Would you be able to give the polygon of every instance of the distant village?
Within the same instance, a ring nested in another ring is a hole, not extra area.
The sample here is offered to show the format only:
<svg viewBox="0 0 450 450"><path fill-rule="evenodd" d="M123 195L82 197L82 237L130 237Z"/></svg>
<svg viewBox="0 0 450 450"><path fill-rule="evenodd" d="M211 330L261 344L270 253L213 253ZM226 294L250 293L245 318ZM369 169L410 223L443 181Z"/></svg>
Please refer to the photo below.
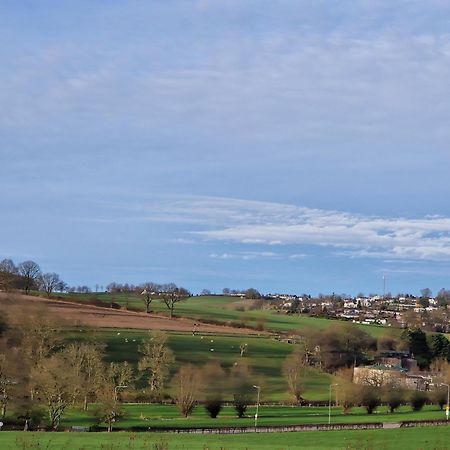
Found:
<svg viewBox="0 0 450 450"><path fill-rule="evenodd" d="M432 297L428 289L424 289L422 295L417 297L409 294L393 296L389 294L384 296L379 295L357 296L352 298L335 295L327 295L315 297L280 294L270 294L266 296L273 307L288 314L298 314L335 319L370 325L378 325L405 328L420 328L428 331L445 333L450 331L450 291L442 289L436 297Z"/></svg>

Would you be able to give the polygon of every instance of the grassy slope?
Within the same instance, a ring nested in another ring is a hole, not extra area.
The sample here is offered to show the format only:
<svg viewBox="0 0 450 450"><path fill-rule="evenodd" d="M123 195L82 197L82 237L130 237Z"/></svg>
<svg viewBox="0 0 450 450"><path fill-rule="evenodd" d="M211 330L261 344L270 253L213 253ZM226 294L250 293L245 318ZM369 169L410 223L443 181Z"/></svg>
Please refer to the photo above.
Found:
<svg viewBox="0 0 450 450"><path fill-rule="evenodd" d="M281 369L282 364L287 355L294 349L292 345L267 337L226 336L213 336L198 334L194 336L184 333L169 333L169 345L174 352L176 361L172 369L173 374L180 365L187 363L202 365L209 361L218 361L224 368L228 368L241 359L238 346L242 343L247 343L247 351L244 358L250 365L255 375L255 380L263 386L262 400L287 400L286 388ZM106 352L109 361L127 361L136 365L139 358L138 346L147 333L142 331L124 330L96 330L98 331L79 332L75 331L70 334L70 339L80 339L107 343ZM327 398L331 376L312 369L309 370L305 379L305 397L311 400L319 400Z"/></svg>
<svg viewBox="0 0 450 450"><path fill-rule="evenodd" d="M262 323L269 330L284 332L294 331L306 328L324 329L332 325L341 325L345 322L297 315L291 316L271 310L245 311L238 311L232 307L232 304L242 300L234 297L220 296L197 296L176 304L175 315L198 319L208 320L212 319L223 322L245 323L254 326ZM66 296L81 302L95 297L106 304L113 302L135 309L144 310L144 304L139 296L131 294L118 294L100 293L98 294L71 294ZM359 327L376 338L386 332L386 327L371 325L355 324ZM152 309L156 312L166 313L168 308L159 300L153 300Z"/></svg>
<svg viewBox="0 0 450 450"><path fill-rule="evenodd" d="M0 448L9 449L21 449L42 448L53 450L64 448L72 450L118 450L125 449L134 450L146 448L156 448L155 443L164 443L168 445L158 447L170 450L281 450L307 449L311 450L334 449L374 449L381 448L385 450L441 450L448 449L448 427L402 429L392 430L334 431L293 433L286 433L231 435L186 435L166 434L96 433L74 434L61 433L55 434L47 433L27 434L16 432L0 432Z"/></svg>

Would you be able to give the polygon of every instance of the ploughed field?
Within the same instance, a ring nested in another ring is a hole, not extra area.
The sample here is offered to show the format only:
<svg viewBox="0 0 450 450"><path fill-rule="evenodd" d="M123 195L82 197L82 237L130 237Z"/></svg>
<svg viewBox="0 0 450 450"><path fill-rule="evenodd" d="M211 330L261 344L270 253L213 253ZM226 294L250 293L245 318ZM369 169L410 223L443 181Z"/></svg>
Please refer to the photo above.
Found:
<svg viewBox="0 0 450 450"><path fill-rule="evenodd" d="M144 312L125 310L127 309L114 309L109 307L110 302L104 302L103 307L96 306L87 304L83 304L83 297L79 297L80 303L76 303L62 299L48 299L41 297L18 295L14 296L24 302L30 302L41 305L63 319L69 324L77 326L89 327L112 328L124 328L179 331L190 331L195 330L203 332L216 333L226 333L243 334L256 333L254 330L242 328L232 328L226 325L201 323L187 317L176 317L171 319L163 314L147 314ZM0 301L5 294L0 293Z"/></svg>

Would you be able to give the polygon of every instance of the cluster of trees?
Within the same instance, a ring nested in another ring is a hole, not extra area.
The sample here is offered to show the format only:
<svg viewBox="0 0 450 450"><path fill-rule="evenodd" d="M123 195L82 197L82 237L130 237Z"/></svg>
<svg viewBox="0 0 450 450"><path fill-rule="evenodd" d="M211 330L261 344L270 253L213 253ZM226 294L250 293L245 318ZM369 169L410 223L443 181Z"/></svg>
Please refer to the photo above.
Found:
<svg viewBox="0 0 450 450"><path fill-rule="evenodd" d="M342 368L363 365L372 363L380 351L407 351L415 358L420 369L435 369L450 361L450 342L443 333L427 333L419 328L413 329L406 329L399 335L393 334L389 332L377 339L365 332L349 324L332 326L318 333L315 329L303 330L299 346L302 350L302 360L306 366L314 367L327 372L333 373Z"/></svg>
<svg viewBox="0 0 450 450"><path fill-rule="evenodd" d="M109 428L124 415L119 401L124 390L132 392L145 401L160 401L169 394L184 416L189 416L200 400L212 418L217 417L223 405L225 392L232 394L237 414L240 418L244 415L248 404L254 400L254 375L244 359L226 371L217 363L208 363L201 367L195 367L190 364L181 366L174 374L174 355L167 343L167 335L161 332L150 333L139 347L140 358L136 368L127 362L105 362L105 347L97 343L81 342L69 342L64 337L64 324L40 307L29 305L25 311L17 300L12 297L2 303L0 326L0 420L4 421L8 409L16 422L22 422L25 429L43 422L45 415L52 429L57 429L68 407L77 406L87 410L90 403L95 403L96 414L100 422L106 423Z"/></svg>
<svg viewBox="0 0 450 450"><path fill-rule="evenodd" d="M8 291L12 289L23 289L27 295L33 289L39 289L43 291L50 297L54 291L63 291L67 289L67 285L61 280L58 274L54 273L46 273L42 272L39 266L36 262L29 260L22 262L16 266L14 262L10 259L3 259L0 263L0 290Z"/></svg>
<svg viewBox="0 0 450 450"><path fill-rule="evenodd" d="M8 407L13 410L17 421L22 421L26 430L31 422L40 423L46 413L52 429L56 429L67 407L76 404L83 404L86 410L90 401L99 402L102 406L98 410L99 417L110 424L120 412L116 401L117 387L125 385L132 380L133 372L131 366L126 362L118 364L114 363L108 364L104 362L104 347L97 344L78 342L68 343L63 340L62 323L50 315L47 310L29 305L25 311L12 299L3 303L2 320L0 339L0 392L1 418L4 420Z"/></svg>

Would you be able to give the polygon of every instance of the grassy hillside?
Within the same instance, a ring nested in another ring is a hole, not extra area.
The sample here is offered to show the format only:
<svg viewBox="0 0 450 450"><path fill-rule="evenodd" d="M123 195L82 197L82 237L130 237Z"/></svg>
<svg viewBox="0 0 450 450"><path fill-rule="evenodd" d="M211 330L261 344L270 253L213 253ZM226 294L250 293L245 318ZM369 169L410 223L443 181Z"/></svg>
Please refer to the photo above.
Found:
<svg viewBox="0 0 450 450"><path fill-rule="evenodd" d="M291 332L300 331L305 328L324 329L333 324L341 325L345 322L298 315L290 315L272 310L241 311L244 302L236 297L220 296L195 296L177 304L175 308L175 315L204 320L213 320L225 323L248 325L255 327L263 327L268 330L284 332ZM60 297L80 301L100 301L106 306L113 302L130 309L144 311L144 303L138 295L132 294L121 294L97 293L95 294L68 294ZM374 337L378 337L387 331L385 326L355 324L355 326L365 331ZM151 307L154 312L167 313L167 307L159 300L153 300Z"/></svg>
<svg viewBox="0 0 450 450"><path fill-rule="evenodd" d="M225 368L229 368L240 359L239 347L241 343L247 343L247 350L243 358L250 364L256 380L264 387L263 394L263 400L287 400L286 386L281 370L282 363L286 357L293 349L293 345L278 341L270 337L216 336L203 334L169 333L169 345L175 355L176 361L172 370L173 374L180 365L187 363L202 365L210 361L217 361ZM138 350L139 345L146 336L147 332L131 330L96 330L94 331L74 331L68 334L68 340L82 340L102 342L106 344L106 354L109 361L127 361L135 365L140 357ZM332 377L327 374L311 369L306 374L304 385L306 398L312 400L326 399L328 386Z"/></svg>

